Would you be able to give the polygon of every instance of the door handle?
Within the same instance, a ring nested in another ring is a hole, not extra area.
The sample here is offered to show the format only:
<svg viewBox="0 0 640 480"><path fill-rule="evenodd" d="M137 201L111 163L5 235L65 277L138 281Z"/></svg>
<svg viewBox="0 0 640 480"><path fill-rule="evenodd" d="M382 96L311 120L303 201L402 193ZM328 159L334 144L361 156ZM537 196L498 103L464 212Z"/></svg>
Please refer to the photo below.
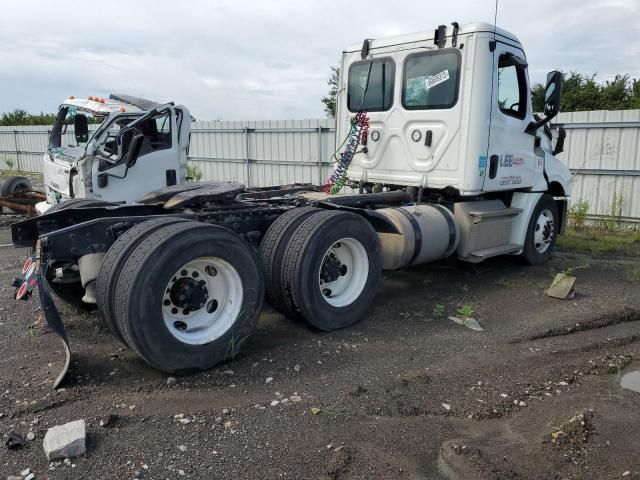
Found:
<svg viewBox="0 0 640 480"><path fill-rule="evenodd" d="M433 134L432 130L427 130L425 136L425 141L424 145L427 147L431 147Z"/></svg>
<svg viewBox="0 0 640 480"><path fill-rule="evenodd" d="M489 177L490 179L494 179L496 177L497 173L499 160L499 156L497 155L491 155L490 159L489 172Z"/></svg>

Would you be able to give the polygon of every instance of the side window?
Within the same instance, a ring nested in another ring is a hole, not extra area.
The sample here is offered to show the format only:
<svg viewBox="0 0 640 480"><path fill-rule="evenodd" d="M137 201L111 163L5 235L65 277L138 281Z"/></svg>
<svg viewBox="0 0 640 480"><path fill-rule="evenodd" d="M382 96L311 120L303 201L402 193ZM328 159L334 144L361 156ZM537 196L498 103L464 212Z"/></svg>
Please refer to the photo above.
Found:
<svg viewBox="0 0 640 480"><path fill-rule="evenodd" d="M393 99L395 68L393 61L389 58L374 59L376 60L357 62L352 64L349 69L348 82L348 109L352 112L356 112L361 109L372 112L389 110L393 104Z"/></svg>
<svg viewBox="0 0 640 480"><path fill-rule="evenodd" d="M524 119L526 115L527 105L527 88L526 73L525 69L518 65L513 55L507 54L499 56L498 71L498 104L501 111L505 114L520 119Z"/></svg>
<svg viewBox="0 0 640 480"><path fill-rule="evenodd" d="M171 148L172 144L170 110L166 110L161 112L156 116L148 119L140 125L141 132L144 137L139 157L148 153L159 150Z"/></svg>
<svg viewBox="0 0 640 480"><path fill-rule="evenodd" d="M459 83L459 74L461 58L460 53L456 50L443 50L441 51L429 51L408 55L405 61L402 103L405 109L410 110L445 109L453 107L457 103Z"/></svg>

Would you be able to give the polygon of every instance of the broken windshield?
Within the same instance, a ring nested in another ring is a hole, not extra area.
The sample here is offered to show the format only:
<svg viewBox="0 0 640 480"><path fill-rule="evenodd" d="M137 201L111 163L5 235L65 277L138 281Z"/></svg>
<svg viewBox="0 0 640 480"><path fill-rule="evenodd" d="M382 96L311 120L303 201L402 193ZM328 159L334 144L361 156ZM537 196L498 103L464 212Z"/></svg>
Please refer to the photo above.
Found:
<svg viewBox="0 0 640 480"><path fill-rule="evenodd" d="M59 111L56 122L53 126L49 140L49 149L71 149L76 150L80 148L83 151L93 134L106 117L106 115L96 115L90 111L71 106L62 106ZM76 136L75 125L86 125L88 131L86 135L81 135L79 131ZM77 155L71 154L74 158ZM75 118L80 116L85 118Z"/></svg>

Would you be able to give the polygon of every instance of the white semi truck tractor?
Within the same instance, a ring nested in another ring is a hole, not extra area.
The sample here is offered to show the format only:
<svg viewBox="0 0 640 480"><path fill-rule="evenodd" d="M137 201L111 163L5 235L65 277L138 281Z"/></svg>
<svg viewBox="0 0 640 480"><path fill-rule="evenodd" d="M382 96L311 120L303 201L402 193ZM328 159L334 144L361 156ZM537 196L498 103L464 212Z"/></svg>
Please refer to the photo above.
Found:
<svg viewBox="0 0 640 480"><path fill-rule="evenodd" d="M60 283L77 286L85 302L96 304L102 318L114 335L151 365L165 372L185 372L209 368L233 355L255 328L265 298L288 317L300 318L316 329L327 331L347 327L362 319L381 288L381 272L451 257L474 263L499 255L512 255L534 265L548 260L565 223L570 171L553 155L562 150L563 135L554 143L547 123L558 113L562 79L558 71L548 74L543 118L537 117L532 110L527 60L523 47L515 35L481 22L460 27L456 23L438 27L435 32L366 41L344 51L337 103L337 161L333 172L324 186L295 185L253 189L231 182L174 185L142 196L135 204L61 210L12 225L13 244L33 247L33 253L15 282L17 298L27 299L37 284L46 319L68 347L68 338L48 287ZM130 124L132 139L142 136L141 127ZM133 144L129 161L135 162L137 149Z"/></svg>
<svg viewBox="0 0 640 480"><path fill-rule="evenodd" d="M56 121L51 130L48 145L43 157L43 172L46 200L36 205L37 213L42 214L52 207L56 210L73 206L77 208L117 202L131 203L146 192L167 186L184 183L189 142L190 122L189 112L184 106L158 103L128 95L111 94L108 98L95 97L81 98L69 97L60 105ZM129 149L134 137L122 133L131 132L134 121L137 128L137 135L143 135L135 161L129 158ZM73 126L73 133L67 133L68 126Z"/></svg>

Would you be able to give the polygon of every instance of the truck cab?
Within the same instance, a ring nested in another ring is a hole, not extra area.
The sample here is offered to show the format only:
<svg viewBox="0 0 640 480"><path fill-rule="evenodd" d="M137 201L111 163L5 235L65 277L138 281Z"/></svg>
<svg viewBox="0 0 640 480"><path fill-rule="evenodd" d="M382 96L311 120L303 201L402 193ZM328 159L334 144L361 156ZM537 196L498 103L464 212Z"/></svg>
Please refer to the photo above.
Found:
<svg viewBox="0 0 640 480"><path fill-rule="evenodd" d="M366 111L370 122L365 147L355 155L347 176L353 182L366 181L373 184L411 186L451 192L462 197L485 196L510 191L550 192L556 196L569 196L570 188L570 172L553 154L551 134L535 116L532 108L527 60L524 48L515 35L487 23L471 23L460 27L455 22L449 27L441 26L434 32L415 33L376 40L365 40L364 44L354 45L343 51L337 108L337 139L338 145L350 129L351 117L360 110Z"/></svg>
<svg viewBox="0 0 640 480"><path fill-rule="evenodd" d="M143 194L149 191L185 182L185 177L190 128L190 115L185 106L159 103L125 95L111 95L108 99L91 96L85 99L71 97L63 102L59 109L56 122L51 131L48 146L43 159L45 192L47 200L36 205L37 211L41 214L60 201L76 198L96 199L111 202L132 203Z"/></svg>

